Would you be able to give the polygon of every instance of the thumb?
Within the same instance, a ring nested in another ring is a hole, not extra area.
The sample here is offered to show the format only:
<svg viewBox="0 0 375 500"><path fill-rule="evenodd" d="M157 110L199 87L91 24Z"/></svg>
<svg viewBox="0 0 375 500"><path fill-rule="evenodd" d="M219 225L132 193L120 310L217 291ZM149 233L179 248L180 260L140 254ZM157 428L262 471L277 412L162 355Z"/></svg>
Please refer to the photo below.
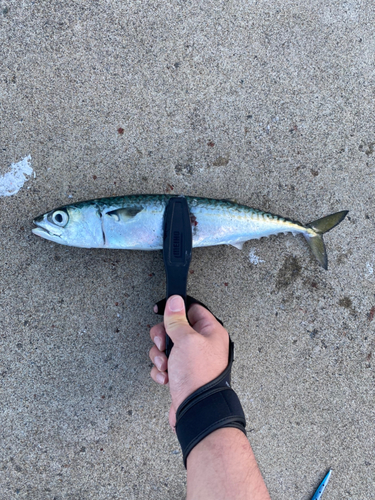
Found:
<svg viewBox="0 0 375 500"><path fill-rule="evenodd" d="M181 296L175 295L169 298L166 304L164 315L164 322L165 330L172 340L174 342L179 335L188 333L191 329L186 317L185 305L184 301Z"/></svg>

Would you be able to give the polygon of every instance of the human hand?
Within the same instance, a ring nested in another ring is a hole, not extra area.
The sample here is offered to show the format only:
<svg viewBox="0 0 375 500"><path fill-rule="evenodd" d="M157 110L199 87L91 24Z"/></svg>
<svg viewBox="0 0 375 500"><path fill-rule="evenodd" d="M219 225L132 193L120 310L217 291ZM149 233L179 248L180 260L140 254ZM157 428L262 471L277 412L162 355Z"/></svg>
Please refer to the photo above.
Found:
<svg viewBox="0 0 375 500"><path fill-rule="evenodd" d="M169 423L174 430L176 422L176 412L180 404L191 394L199 388L214 379L222 373L228 365L229 347L229 334L207 309L197 304L193 304L188 311L188 315L191 327L186 318L184 299L177 295L169 298L166 305L164 315L164 323L158 324L151 328L150 333L151 338L155 344L151 349L149 354L154 366L151 371L151 376L153 380L162 385L169 383L172 402L169 414ZM165 354L166 332L174 343L168 360Z"/></svg>

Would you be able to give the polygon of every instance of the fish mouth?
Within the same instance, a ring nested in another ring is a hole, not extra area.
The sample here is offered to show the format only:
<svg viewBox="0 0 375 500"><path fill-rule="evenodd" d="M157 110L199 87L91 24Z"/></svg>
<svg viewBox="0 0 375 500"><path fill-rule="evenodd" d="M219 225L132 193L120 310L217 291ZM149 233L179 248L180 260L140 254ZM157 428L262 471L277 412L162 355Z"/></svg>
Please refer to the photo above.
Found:
<svg viewBox="0 0 375 500"><path fill-rule="evenodd" d="M38 220L37 219L32 222L38 227L32 229L32 233L45 239L59 243L61 243L62 238L58 235L49 231L49 230L44 227L43 226L43 222L38 222Z"/></svg>

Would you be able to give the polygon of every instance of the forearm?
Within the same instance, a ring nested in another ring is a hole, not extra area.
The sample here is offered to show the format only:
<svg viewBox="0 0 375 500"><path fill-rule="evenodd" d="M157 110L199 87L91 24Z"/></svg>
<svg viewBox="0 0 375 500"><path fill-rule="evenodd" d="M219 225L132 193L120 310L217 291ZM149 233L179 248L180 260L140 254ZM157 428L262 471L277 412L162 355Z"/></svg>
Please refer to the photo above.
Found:
<svg viewBox="0 0 375 500"><path fill-rule="evenodd" d="M246 437L240 430L233 428L221 428L210 434L194 447L187 459L187 500L271 500L256 462L254 454Z"/></svg>

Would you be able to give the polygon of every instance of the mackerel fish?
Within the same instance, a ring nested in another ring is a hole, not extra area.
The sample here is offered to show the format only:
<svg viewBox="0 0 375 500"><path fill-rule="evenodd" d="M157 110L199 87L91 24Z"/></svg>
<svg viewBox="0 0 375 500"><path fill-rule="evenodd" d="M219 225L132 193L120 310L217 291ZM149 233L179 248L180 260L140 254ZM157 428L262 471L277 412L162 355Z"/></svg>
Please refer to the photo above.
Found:
<svg viewBox="0 0 375 500"><path fill-rule="evenodd" d="M34 234L51 241L65 245L86 248L97 248L143 250L157 250L163 248L163 216L168 201L172 195L130 195L128 196L104 198L75 203L55 209L36 218L33 222L37 227L32 230ZM322 267L327 269L327 256L322 236L341 222L349 211L338 212L306 224L259 210L227 200L219 200L187 196L193 235L193 247L201 247L228 244L241 249L245 241L282 233L303 234L314 255Z"/></svg>

